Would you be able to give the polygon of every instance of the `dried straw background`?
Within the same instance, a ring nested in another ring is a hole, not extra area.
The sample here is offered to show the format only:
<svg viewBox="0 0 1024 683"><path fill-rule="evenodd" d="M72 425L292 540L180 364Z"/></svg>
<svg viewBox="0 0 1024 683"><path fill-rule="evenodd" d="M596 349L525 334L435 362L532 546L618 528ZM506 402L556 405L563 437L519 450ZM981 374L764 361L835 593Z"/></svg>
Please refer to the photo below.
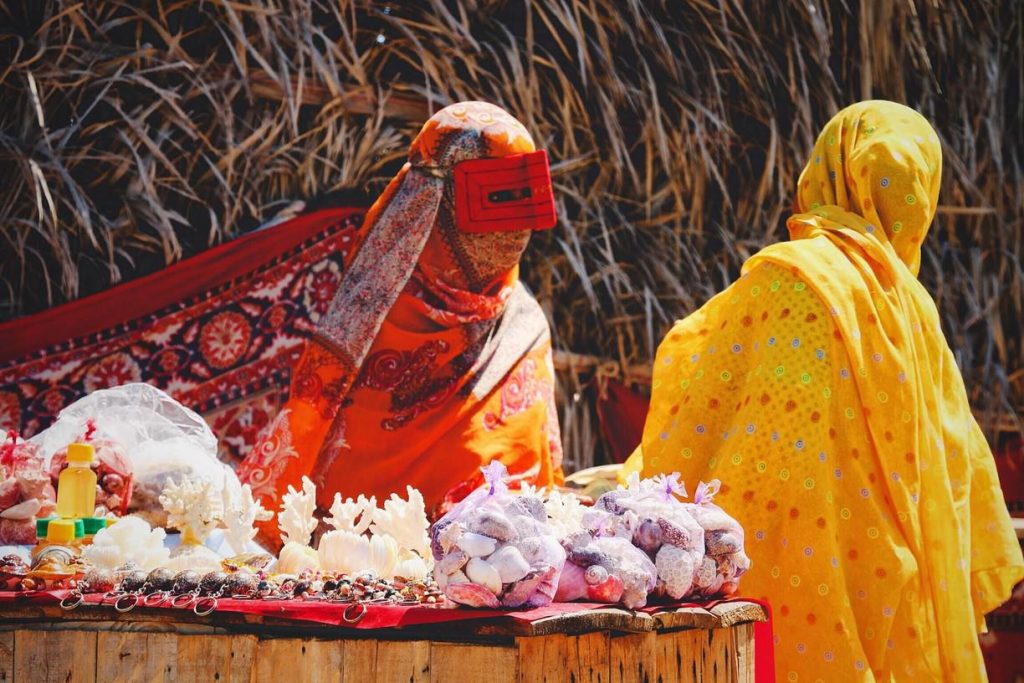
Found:
<svg viewBox="0 0 1024 683"><path fill-rule="evenodd" d="M869 0L844 2L569 0L553 2L482 0L391 3L339 0L164 0L97 2L6 0L0 15L0 319L26 314L152 270L252 228L293 201L348 188L372 196L400 163L410 137L429 112L458 99L483 99L500 103L524 121L553 158L562 225L534 239L523 272L549 312L559 349L615 361L623 368L645 366L670 321L694 309L733 278L743 260L765 243L780 239L796 177L820 125L842 105L861 98L884 97L909 103L934 121L944 145L943 207L928 242L922 277L936 298L975 405L991 424L1018 426L1024 391L1022 224L1024 4L1015 0L958 2ZM589 464L597 437L585 371L564 373L566 441L574 464Z"/></svg>

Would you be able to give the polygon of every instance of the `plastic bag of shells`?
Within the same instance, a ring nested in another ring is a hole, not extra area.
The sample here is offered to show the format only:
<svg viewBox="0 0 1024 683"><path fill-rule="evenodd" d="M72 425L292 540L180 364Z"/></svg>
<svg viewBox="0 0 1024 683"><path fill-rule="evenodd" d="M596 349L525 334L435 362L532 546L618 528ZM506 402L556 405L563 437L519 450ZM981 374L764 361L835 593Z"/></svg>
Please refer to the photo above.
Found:
<svg viewBox="0 0 1024 683"><path fill-rule="evenodd" d="M700 482L691 502L683 505L704 531L705 552L701 565L696 574L694 595L704 597L733 594L737 591L739 578L750 568L751 562L745 552L743 527L737 521L712 501L720 486L720 481L716 479L707 484Z"/></svg>
<svg viewBox="0 0 1024 683"><path fill-rule="evenodd" d="M751 565L743 549L743 532L738 522L710 502L719 484L717 480L710 485L701 484L694 503L683 503L679 498L687 494L676 473L643 480L634 474L627 487L603 494L591 509L579 515L583 534L572 534L562 538L569 560L559 590L559 598L573 599L584 587L589 600L611 601L615 594L601 593L599 581L608 576L619 576L623 581L622 603L631 608L645 605L648 594L673 600L734 594L740 577ZM640 554L631 554L626 550L624 540ZM649 577L646 585L640 582L641 575ZM582 573L568 566L582 568Z"/></svg>
<svg viewBox="0 0 1024 683"><path fill-rule="evenodd" d="M431 529L431 543L435 564L433 572L438 585L453 602L472 607L501 608L539 607L552 603L566 556L548 523L543 500L530 492L516 494L509 492L505 480L508 471L496 460L483 469L485 485L472 493L440 519Z"/></svg>

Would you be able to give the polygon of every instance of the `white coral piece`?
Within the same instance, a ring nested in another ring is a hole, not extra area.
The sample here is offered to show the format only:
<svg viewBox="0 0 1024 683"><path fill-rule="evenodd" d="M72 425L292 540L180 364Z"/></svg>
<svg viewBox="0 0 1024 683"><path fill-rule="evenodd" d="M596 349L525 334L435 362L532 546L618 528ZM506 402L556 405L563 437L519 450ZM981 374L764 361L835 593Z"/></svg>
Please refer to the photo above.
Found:
<svg viewBox="0 0 1024 683"><path fill-rule="evenodd" d="M332 517L326 518L325 522L336 530L350 532L358 535L362 534L368 530L379 512L375 497L367 498L362 494L355 500L348 498L343 501L339 492L335 494L330 510Z"/></svg>
<svg viewBox="0 0 1024 683"><path fill-rule="evenodd" d="M205 541L211 531L220 525L223 515L223 503L217 495L217 489L211 481L197 481L184 478L179 482L170 482L164 489L159 498L160 502L168 516L168 525L181 531L191 530L201 544Z"/></svg>
<svg viewBox="0 0 1024 683"><path fill-rule="evenodd" d="M316 505L316 487L310 479L304 476L302 480L302 492L296 491L294 487L290 486L282 498L281 511L278 516L279 526L283 543L294 542L307 545L313 532L316 528L317 522L315 515Z"/></svg>
<svg viewBox="0 0 1024 683"><path fill-rule="evenodd" d="M149 571L167 563L171 552L164 546L165 532L162 528L151 529L146 521L136 516L125 516L112 525L97 532L92 543L83 549L83 557L96 567L112 570L132 561L144 570Z"/></svg>
<svg viewBox="0 0 1024 683"><path fill-rule="evenodd" d="M566 537L579 530L582 526L584 514L587 510L580 502L577 496L567 494L563 494L556 490L552 490L548 495L544 504L545 510L548 516L548 522L557 538Z"/></svg>
<svg viewBox="0 0 1024 683"><path fill-rule="evenodd" d="M383 509L375 512L370 530L374 535L388 535L396 540L401 550L415 553L422 558L431 558L429 531L429 522L427 518L423 496L419 491L411 486L407 486L407 501L393 493L384 503Z"/></svg>
<svg viewBox="0 0 1024 683"><path fill-rule="evenodd" d="M267 521L273 517L273 513L263 508L260 502L253 497L250 484L244 484L235 496L227 485L223 488L222 493L224 532L225 539L235 553L244 553L249 543L257 535L257 530L254 525L256 521Z"/></svg>

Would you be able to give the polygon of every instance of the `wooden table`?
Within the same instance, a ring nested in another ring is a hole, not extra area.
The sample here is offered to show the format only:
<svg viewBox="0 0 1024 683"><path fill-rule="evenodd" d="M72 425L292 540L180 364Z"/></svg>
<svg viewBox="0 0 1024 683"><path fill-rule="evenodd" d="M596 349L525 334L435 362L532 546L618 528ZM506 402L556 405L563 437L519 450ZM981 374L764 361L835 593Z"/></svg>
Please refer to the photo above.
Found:
<svg viewBox="0 0 1024 683"><path fill-rule="evenodd" d="M0 682L30 683L92 681L283 681L294 683L309 681L486 681L492 683L527 681L741 681L754 681L753 622L766 620L763 608L755 603L731 602L708 609L686 608L651 615L613 608L566 614L527 623L503 619L466 621L390 630L351 630L242 614L217 613L202 619L187 612L141 608L122 616L109 608L90 606L65 614L57 605L0 607Z"/></svg>

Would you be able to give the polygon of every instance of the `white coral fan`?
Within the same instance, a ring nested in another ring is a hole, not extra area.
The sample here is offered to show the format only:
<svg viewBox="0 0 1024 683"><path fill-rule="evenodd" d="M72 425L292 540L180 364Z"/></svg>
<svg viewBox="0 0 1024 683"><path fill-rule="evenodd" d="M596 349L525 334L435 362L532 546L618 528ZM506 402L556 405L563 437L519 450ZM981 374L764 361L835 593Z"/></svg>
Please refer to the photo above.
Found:
<svg viewBox="0 0 1024 683"><path fill-rule="evenodd" d="M281 531L281 538L285 544L292 542L307 545L318 523L315 516L316 504L316 487L310 479L304 476L302 480L302 492L296 491L294 487L290 486L282 498L281 511L278 516L278 524Z"/></svg>
<svg viewBox="0 0 1024 683"><path fill-rule="evenodd" d="M330 509L331 517L324 519L333 528L320 539L318 554L322 568L331 571L350 573L371 572L380 577L392 578L399 569L406 578L421 578L426 575L426 564L414 552L409 551L403 556L398 542L393 536L384 532L384 528L394 528L411 543L416 543L415 534L408 531L415 523L416 515L405 507L405 501L394 497L400 503L385 510L378 508L374 496L368 499L361 495L356 499L343 499L336 493Z"/></svg>
<svg viewBox="0 0 1024 683"><path fill-rule="evenodd" d="M384 503L384 507L374 511L369 531L375 536L388 536L396 540L399 550L399 559L402 565L398 574L406 578L422 578L432 566L432 556L430 548L429 527L423 496L419 491L411 486L407 486L407 501L393 493Z"/></svg>
<svg viewBox="0 0 1024 683"><path fill-rule="evenodd" d="M320 569L321 565L317 552L309 546L309 541L318 523L315 516L316 504L316 487L308 477L303 477L301 493L291 486L282 498L281 510L278 516L279 527L284 545L279 555L277 567L278 572L288 574L297 574L303 571Z"/></svg>
<svg viewBox="0 0 1024 683"><path fill-rule="evenodd" d="M161 504L167 513L168 525L185 533L189 531L194 534L199 543L204 543L210 533L221 524L223 513L223 504L217 493L217 488L212 482L183 479L179 483L172 482L165 487L159 498Z"/></svg>
<svg viewBox="0 0 1024 683"><path fill-rule="evenodd" d="M97 532L92 543L83 549L83 557L96 567L113 570L129 562L134 562L142 569L148 571L164 565L169 561L170 551L164 546L165 532L162 528L151 529L146 521L136 516L125 516L112 525Z"/></svg>
<svg viewBox="0 0 1024 683"><path fill-rule="evenodd" d="M264 509L258 500L254 499L250 485L244 484L238 494L234 495L229 487L225 486L222 492L222 497L224 532L225 539L235 553L244 553L249 543L257 535L257 530L254 525L256 521L267 521L273 517L273 513Z"/></svg>

